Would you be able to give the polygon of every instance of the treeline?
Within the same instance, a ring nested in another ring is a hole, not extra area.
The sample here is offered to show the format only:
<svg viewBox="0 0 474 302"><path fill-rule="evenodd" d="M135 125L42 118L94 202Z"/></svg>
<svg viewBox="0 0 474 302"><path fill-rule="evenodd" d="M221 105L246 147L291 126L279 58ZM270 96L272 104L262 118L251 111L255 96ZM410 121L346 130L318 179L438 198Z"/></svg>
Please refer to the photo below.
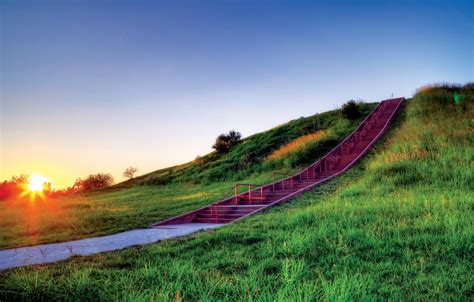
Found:
<svg viewBox="0 0 474 302"><path fill-rule="evenodd" d="M53 197L64 196L73 194L90 192L107 188L114 184L114 177L109 173L98 173L94 174L91 174L87 177L83 179L77 178L73 185L64 189L60 189L58 190L53 188L50 182L44 182L41 194L47 197ZM22 174L17 176L12 176L11 180L6 180L0 183L0 200L5 200L11 198L17 197L28 191L28 184L30 180L30 176L26 174ZM123 172L123 176L131 180L139 170L135 167L129 167Z"/></svg>
<svg viewBox="0 0 474 302"><path fill-rule="evenodd" d="M28 175L23 174L18 176L14 176L9 180L5 180L4 182L0 183L0 200L5 200L13 196L16 196L21 194L26 188L29 179Z"/></svg>
<svg viewBox="0 0 474 302"><path fill-rule="evenodd" d="M56 190L49 192L44 193L51 197L55 197L74 194L78 193L82 193L89 192L106 188L111 186L114 184L114 180L113 176L109 173L98 173L96 174L91 174L85 179L78 178L72 186L62 190Z"/></svg>
<svg viewBox="0 0 474 302"><path fill-rule="evenodd" d="M52 186L50 182L43 182L42 195L49 197L54 197L87 192L103 189L109 187L114 184L114 179L112 175L108 173L99 173L93 174L84 179L78 178L73 185L65 189L55 190ZM31 176L24 174L18 176L14 176L9 180L3 181L0 185L0 200L4 200L21 195L23 192L28 191L28 184Z"/></svg>

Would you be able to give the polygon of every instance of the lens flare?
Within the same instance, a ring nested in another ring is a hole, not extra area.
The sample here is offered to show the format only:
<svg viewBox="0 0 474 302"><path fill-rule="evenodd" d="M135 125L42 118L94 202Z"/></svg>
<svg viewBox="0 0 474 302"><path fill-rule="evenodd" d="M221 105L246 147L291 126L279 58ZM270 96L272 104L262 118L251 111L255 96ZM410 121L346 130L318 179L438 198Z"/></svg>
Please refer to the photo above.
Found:
<svg viewBox="0 0 474 302"><path fill-rule="evenodd" d="M27 186L30 191L33 192L42 192L44 188L44 184L48 182L48 179L43 176L36 174L34 174L30 176L29 182Z"/></svg>

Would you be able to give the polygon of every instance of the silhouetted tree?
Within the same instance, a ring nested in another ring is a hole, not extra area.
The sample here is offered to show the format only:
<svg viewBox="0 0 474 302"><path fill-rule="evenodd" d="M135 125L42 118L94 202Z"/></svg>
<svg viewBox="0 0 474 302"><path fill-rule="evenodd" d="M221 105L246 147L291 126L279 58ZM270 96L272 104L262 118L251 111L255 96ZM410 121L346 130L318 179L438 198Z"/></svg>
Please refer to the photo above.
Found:
<svg viewBox="0 0 474 302"><path fill-rule="evenodd" d="M135 167L129 167L123 172L123 176L127 178L132 179L134 175L134 174L138 172L138 169Z"/></svg>
<svg viewBox="0 0 474 302"><path fill-rule="evenodd" d="M241 133L234 131L236 130L232 130L227 134L222 134L217 137L215 143L212 147L217 151L220 153L223 153L229 151L230 149L241 141Z"/></svg>
<svg viewBox="0 0 474 302"><path fill-rule="evenodd" d="M342 114L345 118L349 119L354 120L360 117L361 115L360 107L359 106L354 100L351 100L347 102L342 106Z"/></svg>
<svg viewBox="0 0 474 302"><path fill-rule="evenodd" d="M114 182L113 176L111 174L107 173L96 173L98 174L93 174L89 175L86 179L83 180L79 178L76 181L74 185L74 189L77 193L77 191L81 191L85 192L94 190L101 189L111 186Z"/></svg>
<svg viewBox="0 0 474 302"><path fill-rule="evenodd" d="M53 191L52 187L51 182L47 182L43 183L43 193L46 195L50 195Z"/></svg>
<svg viewBox="0 0 474 302"><path fill-rule="evenodd" d="M24 189L29 180L29 175L23 174L16 176L12 176L11 180L7 181L6 180L1 183L0 184L0 200L5 200L9 198L20 194Z"/></svg>

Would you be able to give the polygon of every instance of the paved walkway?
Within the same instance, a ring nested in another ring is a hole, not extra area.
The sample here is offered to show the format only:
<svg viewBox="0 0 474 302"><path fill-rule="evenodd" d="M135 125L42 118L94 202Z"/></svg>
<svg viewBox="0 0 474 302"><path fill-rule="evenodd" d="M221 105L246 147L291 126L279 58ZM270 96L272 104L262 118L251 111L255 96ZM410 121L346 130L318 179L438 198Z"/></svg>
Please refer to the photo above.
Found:
<svg viewBox="0 0 474 302"><path fill-rule="evenodd" d="M73 255L89 255L104 252L122 249L130 246L148 244L167 239L188 235L198 231L219 227L223 224L192 223L187 224L171 225L146 229L138 229L101 237L97 237L59 243L48 244L4 250L0 250L0 270L29 265L55 262L61 260L67 259Z"/></svg>

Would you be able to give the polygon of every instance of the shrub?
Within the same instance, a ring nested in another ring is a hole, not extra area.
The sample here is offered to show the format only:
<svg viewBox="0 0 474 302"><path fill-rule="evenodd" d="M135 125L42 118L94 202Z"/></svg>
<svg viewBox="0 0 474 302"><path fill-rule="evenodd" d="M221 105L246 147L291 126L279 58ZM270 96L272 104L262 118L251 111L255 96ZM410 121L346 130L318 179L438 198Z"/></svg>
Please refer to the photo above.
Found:
<svg viewBox="0 0 474 302"><path fill-rule="evenodd" d="M75 188L79 191L85 192L106 188L110 186L114 183L114 180L112 175L108 173L96 173L98 174L93 174L89 175L86 179L82 180L83 179L77 179L75 184L74 185Z"/></svg>
<svg viewBox="0 0 474 302"><path fill-rule="evenodd" d="M218 136L214 145L212 146L217 152L222 153L228 152L230 149L241 141L241 133L232 130L227 134L222 134Z"/></svg>
<svg viewBox="0 0 474 302"><path fill-rule="evenodd" d="M361 115L361 111L359 105L353 100L351 100L347 102L342 106L342 115L347 119L354 120L360 117Z"/></svg>
<svg viewBox="0 0 474 302"><path fill-rule="evenodd" d="M436 110L436 107L430 106L428 104L449 105L458 105L457 109L466 110L466 103L474 100L474 83L468 83L463 86L457 84L441 83L433 84L427 85L417 89L415 97L418 97L424 106L419 106L419 108L423 110L422 115L428 111Z"/></svg>

